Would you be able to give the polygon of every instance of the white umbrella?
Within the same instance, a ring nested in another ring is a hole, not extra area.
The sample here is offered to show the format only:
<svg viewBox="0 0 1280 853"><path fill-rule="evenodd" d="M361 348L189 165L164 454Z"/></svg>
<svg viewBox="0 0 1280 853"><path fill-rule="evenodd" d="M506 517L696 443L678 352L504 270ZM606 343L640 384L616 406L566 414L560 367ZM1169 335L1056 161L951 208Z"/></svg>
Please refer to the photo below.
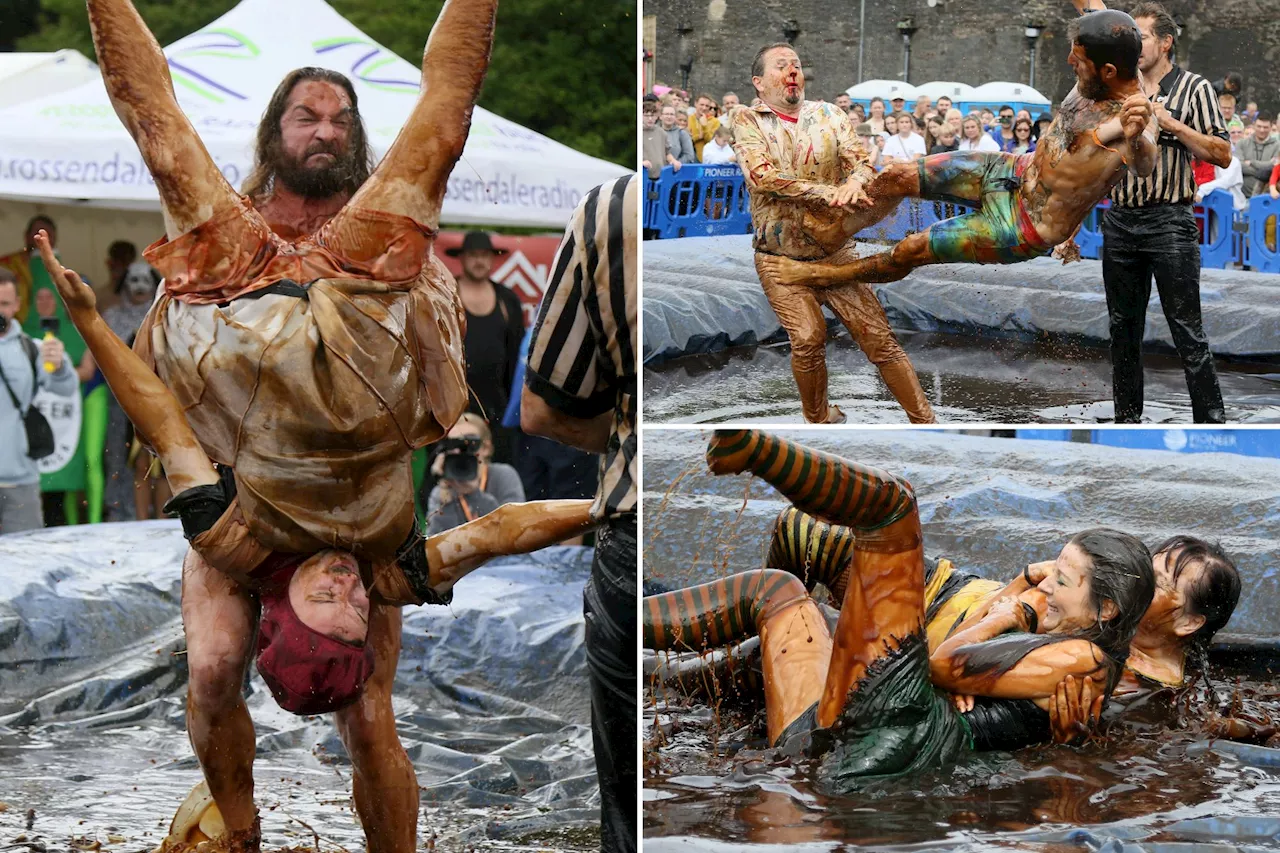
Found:
<svg viewBox="0 0 1280 853"><path fill-rule="evenodd" d="M99 77L97 66L80 52L71 49L52 52L0 53L0 108L74 88Z"/></svg>

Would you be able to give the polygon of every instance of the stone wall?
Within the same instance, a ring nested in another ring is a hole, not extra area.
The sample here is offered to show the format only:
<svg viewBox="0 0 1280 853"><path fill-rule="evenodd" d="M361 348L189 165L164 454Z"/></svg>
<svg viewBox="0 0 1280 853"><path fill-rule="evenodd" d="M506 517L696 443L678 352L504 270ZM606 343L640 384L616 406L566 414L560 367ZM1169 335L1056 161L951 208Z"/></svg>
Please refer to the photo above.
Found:
<svg viewBox="0 0 1280 853"><path fill-rule="evenodd" d="M760 45L784 40L790 21L799 31L793 42L806 67L808 97L830 99L858 81L859 0L643 0L644 15L656 17L655 80L680 86L682 60L692 57L689 88L719 95L734 90L747 102L754 93L750 81L750 62ZM918 29L912 38L910 83L918 84L934 80L953 80L975 85L994 80L1027 82L1030 63L1024 28L1033 21L1044 27L1037 46L1036 86L1056 103L1068 92L1075 78L1066 63L1066 25L1075 12L1067 0L932 0L872 0L865 0L863 79L902 79L903 43L895 24L910 15ZM1182 21L1183 33L1178 46L1178 63L1214 80L1235 69L1246 76L1246 98L1257 100L1265 110L1280 108L1280 0L1168 0L1167 7Z"/></svg>

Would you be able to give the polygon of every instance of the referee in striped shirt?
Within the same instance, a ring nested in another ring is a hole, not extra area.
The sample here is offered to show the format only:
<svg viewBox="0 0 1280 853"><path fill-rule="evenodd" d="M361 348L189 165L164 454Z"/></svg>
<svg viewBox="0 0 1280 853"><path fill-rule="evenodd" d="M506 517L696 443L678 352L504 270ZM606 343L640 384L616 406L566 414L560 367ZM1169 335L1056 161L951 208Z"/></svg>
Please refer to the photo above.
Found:
<svg viewBox="0 0 1280 853"><path fill-rule="evenodd" d="M521 402L521 429L601 456L599 487L592 512L605 524L598 536L591 576L583 594L596 770L601 794L601 849L607 853L631 853L637 849L638 686L636 488L637 442L636 422L637 330L638 175L625 175L591 190L576 209L559 247L532 335Z"/></svg>
<svg viewBox="0 0 1280 853"><path fill-rule="evenodd" d="M1168 11L1157 2L1139 2L1131 12L1142 34L1142 52L1139 62L1145 92L1155 93L1153 110L1159 124L1159 159L1150 178L1129 175L1111 192L1112 208L1104 215L1102 267L1109 314L1115 422L1139 423L1143 407L1143 375L1141 348L1153 274L1168 324L1185 372L1195 423L1222 423L1225 419L1222 395L1202 320L1200 301L1200 238L1192 207L1195 186L1191 159L1197 158L1226 168L1232 157L1227 130L1210 81L1172 65L1171 59L1178 28Z"/></svg>

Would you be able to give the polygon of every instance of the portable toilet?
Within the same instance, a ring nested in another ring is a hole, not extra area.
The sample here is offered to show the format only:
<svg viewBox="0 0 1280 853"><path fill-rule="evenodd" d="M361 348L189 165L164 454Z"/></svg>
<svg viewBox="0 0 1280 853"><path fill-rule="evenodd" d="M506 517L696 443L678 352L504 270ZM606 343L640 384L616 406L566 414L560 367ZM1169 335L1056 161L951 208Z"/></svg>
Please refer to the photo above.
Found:
<svg viewBox="0 0 1280 853"><path fill-rule="evenodd" d="M1051 101L1037 90L1026 84L1006 82L990 82L975 88L960 108L965 113L987 109L994 111L1004 105L1009 105L1016 111L1022 109L1028 110L1034 120L1039 114L1051 111Z"/></svg>
<svg viewBox="0 0 1280 853"><path fill-rule="evenodd" d="M869 112L870 102L873 97L880 97L886 102L886 112L892 111L891 100L895 97L903 97L907 105L913 104L918 95L918 90L912 85L899 80L868 80L850 87L845 92L853 102L862 104Z"/></svg>

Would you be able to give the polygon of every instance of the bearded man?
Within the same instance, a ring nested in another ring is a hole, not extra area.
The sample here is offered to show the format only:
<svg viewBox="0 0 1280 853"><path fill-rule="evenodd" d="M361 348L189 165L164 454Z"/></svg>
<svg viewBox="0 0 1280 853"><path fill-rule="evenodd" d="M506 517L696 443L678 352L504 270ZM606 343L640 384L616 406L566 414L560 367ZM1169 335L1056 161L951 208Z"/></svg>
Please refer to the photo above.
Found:
<svg viewBox="0 0 1280 853"><path fill-rule="evenodd" d="M191 550L183 566L182 606L189 672L187 728L209 790L189 804L186 821L231 851L259 849L260 833L253 797L254 728L241 694L261 605L252 583L317 560L334 570L326 592L367 624L365 643L340 679L311 688L312 658L284 642L285 677L305 676L299 714L319 694L335 695L336 725L353 763L355 804L371 851L413 851L416 845L417 781L396 733L390 697L400 645L400 603L424 601L429 555L414 527L409 457L414 449L441 438L467 404L461 333L465 323L454 280L431 252L447 178L463 149L492 44L497 0L448 0L427 44L420 97L400 135L374 173L354 90L345 77L320 69L302 69L287 76L271 100L258 135L257 164L241 198L227 184L176 101L165 57L129 0L88 0L89 17L108 95L157 182L167 234L145 256L166 277L163 291L137 335L137 360L101 322L90 294L73 272L58 269L58 287L138 432L162 456ZM279 649L282 623L262 619L267 654ZM294 610L292 587L277 586L269 609ZM170 848L200 840L199 835L170 836ZM314 642L291 618L284 628ZM359 586L378 593L365 609Z"/></svg>

